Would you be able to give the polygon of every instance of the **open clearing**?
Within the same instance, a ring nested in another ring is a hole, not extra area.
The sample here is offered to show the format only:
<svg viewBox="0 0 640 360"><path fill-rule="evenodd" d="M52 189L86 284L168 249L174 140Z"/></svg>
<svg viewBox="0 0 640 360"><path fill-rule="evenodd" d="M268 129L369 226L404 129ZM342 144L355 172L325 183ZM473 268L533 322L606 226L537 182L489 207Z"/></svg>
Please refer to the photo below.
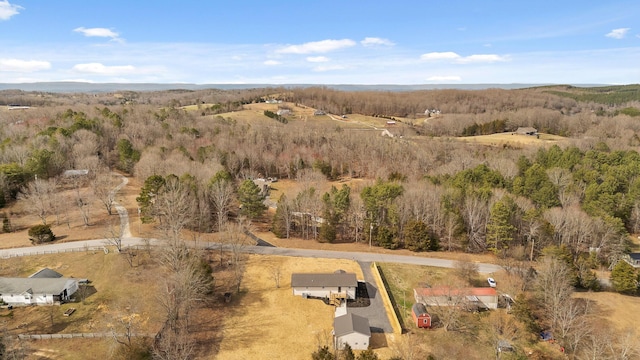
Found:
<svg viewBox="0 0 640 360"><path fill-rule="evenodd" d="M293 296L289 281L293 272L332 272L340 269L355 273L359 279L364 278L358 263L348 260L294 258L252 255L247 257L240 293L234 293L230 303L226 304L219 298L222 292L233 291L229 280L231 276L223 270L215 269L216 289L213 302L208 306L199 307L193 314L194 337L202 347L197 358L215 359L284 358L307 359L319 345L330 344L334 309L319 300L309 300ZM117 319L124 314L137 313L140 319L136 332L155 333L162 325L163 310L159 307L157 296L161 282L158 278L158 268L145 253L146 249L138 252L140 266L130 267L123 254L92 252L34 256L3 260L0 269L0 276L27 276L44 267L49 267L69 277L89 278L93 289L84 301L49 307L20 307L0 312L0 319L11 334L26 333L54 333L107 332L117 325ZM114 346L113 339L102 339L75 339L36 341L27 341L27 348L40 359L74 359L81 353L83 359L107 359ZM372 338L373 347L386 345L392 340L379 333ZM218 264L218 254L214 251L209 255L214 267ZM67 318L62 313L71 306L78 310ZM375 351L386 358L389 353L389 348L380 348ZM276 288L275 275L280 272L280 287Z"/></svg>
<svg viewBox="0 0 640 360"><path fill-rule="evenodd" d="M340 269L355 273L360 280L363 276L358 264L352 261L340 260L252 256L248 261L242 288L246 289L230 307L224 320L224 328L218 356L221 359L274 359L282 358L301 359L310 358L310 354L320 345L330 345L334 313L334 306L325 305L321 300L304 299L293 295L290 285L291 274L295 272L333 272ZM281 281L279 289L275 287L274 273L280 268Z"/></svg>
<svg viewBox="0 0 640 360"><path fill-rule="evenodd" d="M539 137L527 135L521 135L508 132L506 133L501 133L486 135L459 137L452 138L458 141L494 146L509 146L513 148L521 148L526 146L554 144L567 139L561 136L541 133Z"/></svg>

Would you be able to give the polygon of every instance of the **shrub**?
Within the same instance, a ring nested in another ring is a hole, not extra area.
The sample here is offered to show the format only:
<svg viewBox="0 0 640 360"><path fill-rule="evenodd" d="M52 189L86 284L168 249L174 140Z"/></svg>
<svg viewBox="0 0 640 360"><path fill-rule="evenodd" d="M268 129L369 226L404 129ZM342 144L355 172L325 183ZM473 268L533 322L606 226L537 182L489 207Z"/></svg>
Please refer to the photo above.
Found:
<svg viewBox="0 0 640 360"><path fill-rule="evenodd" d="M34 244L40 244L46 242L50 242L54 240L55 236L52 231L48 225L37 225L30 228L28 232L29 237L30 241Z"/></svg>

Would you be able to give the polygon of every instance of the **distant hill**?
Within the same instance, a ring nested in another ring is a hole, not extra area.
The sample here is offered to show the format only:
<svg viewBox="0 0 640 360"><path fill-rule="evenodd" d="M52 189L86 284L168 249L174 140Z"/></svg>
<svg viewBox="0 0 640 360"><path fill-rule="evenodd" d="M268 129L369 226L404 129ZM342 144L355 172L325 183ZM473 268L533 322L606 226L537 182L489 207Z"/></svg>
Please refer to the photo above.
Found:
<svg viewBox="0 0 640 360"><path fill-rule="evenodd" d="M518 89L545 86L550 84L435 84L401 85L384 84L374 85L342 84L230 84L224 84L152 83L98 83L76 82L38 82L34 83L0 83L0 90L11 90L34 91L61 93L71 93L76 92L87 93L93 92L136 91L158 91L180 89L191 90L214 89L230 90L235 89L268 88L277 88L314 87L321 86L344 91L392 91L396 92L422 90L450 89L479 90L492 88L509 89ZM604 86L583 84L575 86L585 87Z"/></svg>

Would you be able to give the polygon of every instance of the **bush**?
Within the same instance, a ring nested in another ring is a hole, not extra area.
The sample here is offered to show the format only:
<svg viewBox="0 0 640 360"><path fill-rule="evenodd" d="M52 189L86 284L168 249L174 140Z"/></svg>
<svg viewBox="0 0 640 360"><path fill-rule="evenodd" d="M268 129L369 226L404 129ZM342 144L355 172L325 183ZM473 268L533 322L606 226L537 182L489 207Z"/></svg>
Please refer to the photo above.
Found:
<svg viewBox="0 0 640 360"><path fill-rule="evenodd" d="M28 232L29 237L30 241L34 244L39 244L52 241L56 238L52 231L48 225L37 225L30 228Z"/></svg>

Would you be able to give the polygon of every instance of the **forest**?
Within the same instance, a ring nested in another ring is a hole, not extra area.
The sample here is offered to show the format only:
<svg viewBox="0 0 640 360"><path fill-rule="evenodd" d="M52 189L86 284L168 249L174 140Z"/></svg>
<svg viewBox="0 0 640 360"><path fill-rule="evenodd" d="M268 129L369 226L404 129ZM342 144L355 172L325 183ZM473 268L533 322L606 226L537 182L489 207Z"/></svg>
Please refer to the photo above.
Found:
<svg viewBox="0 0 640 360"><path fill-rule="evenodd" d="M91 193L111 212L107 176L113 169L133 177L144 184L137 199L145 223L172 224L202 233L225 231L228 223L251 221L282 238L298 238L327 243L365 242L388 249L406 249L417 252L436 251L494 254L505 261L543 260L552 252L565 259L573 274L571 284L579 288L598 290L593 268L612 268L636 246L632 240L640 231L640 93L637 85L604 88L546 87L511 90L438 90L399 92L344 92L323 87L103 93L81 94L29 92L10 90L0 92L0 129L0 211L6 225L16 216L1 209L15 202L29 203L30 214L45 221L49 216L64 216L54 197L65 169L89 169ZM297 109L315 109L351 120L354 114L385 124L386 119L392 119L403 136L387 137L373 131L357 131L340 122L295 115ZM489 145L458 140L492 133L510 136L520 127L534 127L538 133L562 136L563 141L514 145L507 142ZM253 180L268 178L287 179L302 185L300 191L275 197L271 211L264 203L265 195ZM179 196L192 204L184 208L181 219L171 219L161 204ZM272 99L282 102L271 110L251 111L251 106ZM279 107L294 109L293 115L275 115ZM29 109L9 110L15 104ZM627 285L620 292L636 292Z"/></svg>

